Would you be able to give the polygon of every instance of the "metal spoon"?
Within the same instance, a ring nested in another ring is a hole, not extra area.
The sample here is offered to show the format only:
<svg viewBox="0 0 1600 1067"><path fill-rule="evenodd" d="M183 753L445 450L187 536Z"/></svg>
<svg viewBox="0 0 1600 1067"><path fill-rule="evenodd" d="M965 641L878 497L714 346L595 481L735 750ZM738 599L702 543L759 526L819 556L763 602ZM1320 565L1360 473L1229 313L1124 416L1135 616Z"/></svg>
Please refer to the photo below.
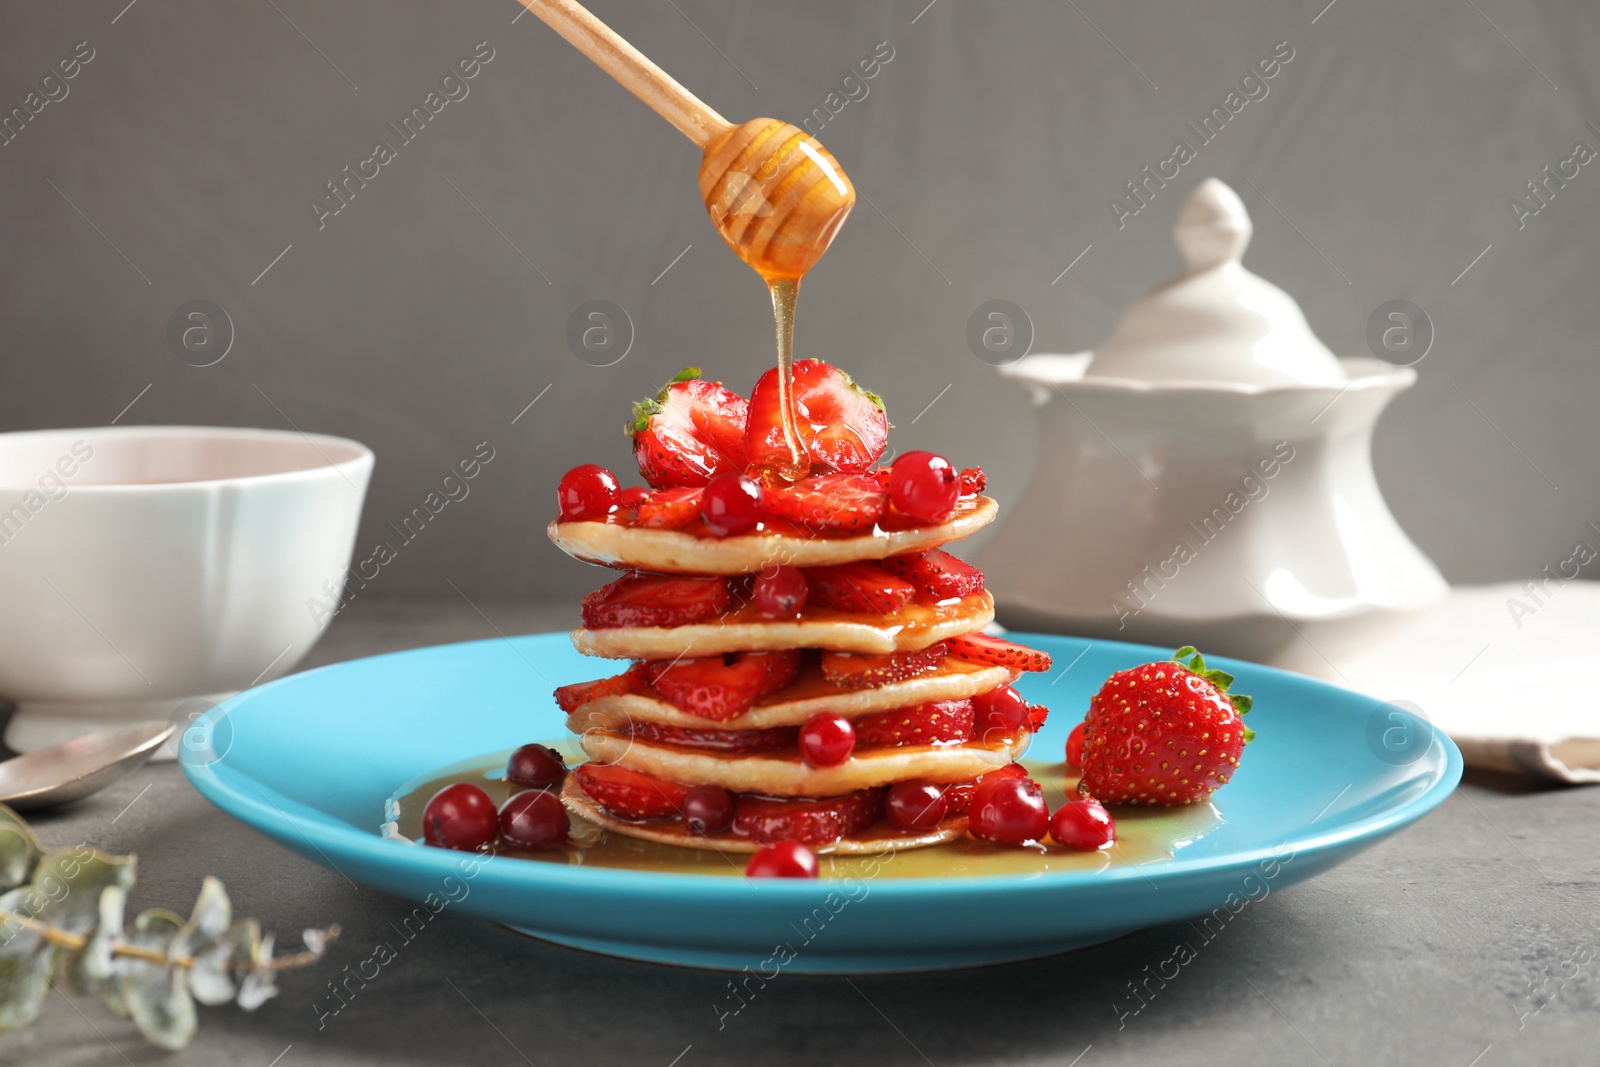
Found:
<svg viewBox="0 0 1600 1067"><path fill-rule="evenodd" d="M144 763L170 736L175 726L168 721L148 721L92 733L0 762L0 801L19 811L44 809L77 800L96 792Z"/></svg>

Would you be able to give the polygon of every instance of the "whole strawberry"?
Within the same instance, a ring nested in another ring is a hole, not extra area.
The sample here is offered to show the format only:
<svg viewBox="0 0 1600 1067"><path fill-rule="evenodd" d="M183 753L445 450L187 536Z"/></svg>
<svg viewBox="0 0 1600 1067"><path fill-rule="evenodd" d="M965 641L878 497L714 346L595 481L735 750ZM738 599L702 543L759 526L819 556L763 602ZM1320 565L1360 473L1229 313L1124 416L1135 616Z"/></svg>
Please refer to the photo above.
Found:
<svg viewBox="0 0 1600 1067"><path fill-rule="evenodd" d="M1084 724L1081 790L1106 803L1181 805L1203 801L1228 780L1237 768L1245 744L1255 736L1240 717L1251 709L1251 697L1228 693L1233 677L1225 672L1208 668L1194 647L1179 648L1172 661L1147 664L1113 674L1094 697Z"/></svg>

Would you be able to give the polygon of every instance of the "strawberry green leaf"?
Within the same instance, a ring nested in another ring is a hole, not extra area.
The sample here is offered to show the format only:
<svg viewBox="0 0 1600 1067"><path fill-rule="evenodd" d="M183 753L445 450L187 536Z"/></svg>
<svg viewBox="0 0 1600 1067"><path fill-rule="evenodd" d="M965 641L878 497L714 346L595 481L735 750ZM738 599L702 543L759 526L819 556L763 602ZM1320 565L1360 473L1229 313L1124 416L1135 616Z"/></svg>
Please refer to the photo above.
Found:
<svg viewBox="0 0 1600 1067"><path fill-rule="evenodd" d="M631 437L647 429L651 418L662 411L661 403L654 399L647 399L633 403L631 420L623 427L625 436Z"/></svg>
<svg viewBox="0 0 1600 1067"><path fill-rule="evenodd" d="M1244 742L1247 744L1254 740L1256 735L1254 731L1247 727L1243 731Z"/></svg>
<svg viewBox="0 0 1600 1067"><path fill-rule="evenodd" d="M696 380L701 377L701 368L691 366L681 370L661 388L654 397L633 402L630 419L624 426L624 434L630 438L647 429L651 418L662 411L670 390L673 385L688 381Z"/></svg>
<svg viewBox="0 0 1600 1067"><path fill-rule="evenodd" d="M887 416L886 406L881 396L865 388L855 381L852 376L841 370L840 372L846 384L875 404L882 413Z"/></svg>
<svg viewBox="0 0 1600 1067"><path fill-rule="evenodd" d="M665 403L672 385L699 379L701 375L701 369L697 367L687 367L681 370L660 389L655 397L656 402Z"/></svg>
<svg viewBox="0 0 1600 1067"><path fill-rule="evenodd" d="M1185 646L1174 653L1173 660L1183 665L1191 671L1203 677L1231 702L1238 714L1243 715L1249 712L1253 705L1253 698L1247 695L1230 693L1228 688L1236 681L1235 676L1219 669L1207 669L1200 653L1192 646ZM1246 741L1254 736L1253 732L1246 729Z"/></svg>

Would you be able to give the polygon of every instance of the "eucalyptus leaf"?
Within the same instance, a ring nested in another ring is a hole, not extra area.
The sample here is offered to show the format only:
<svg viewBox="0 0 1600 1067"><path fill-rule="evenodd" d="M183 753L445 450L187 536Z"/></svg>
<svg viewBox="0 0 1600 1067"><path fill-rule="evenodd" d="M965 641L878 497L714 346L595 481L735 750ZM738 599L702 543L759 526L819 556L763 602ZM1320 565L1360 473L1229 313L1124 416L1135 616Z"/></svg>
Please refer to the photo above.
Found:
<svg viewBox="0 0 1600 1067"><path fill-rule="evenodd" d="M45 942L38 931L23 930L17 932L0 950L0 1032L12 1030L27 1024L37 1017L49 988L52 971L59 949Z"/></svg>
<svg viewBox="0 0 1600 1067"><path fill-rule="evenodd" d="M225 937L232 921L232 908L223 883L213 876L206 876L188 922L183 926L173 944L174 954L182 956L192 956L209 945Z"/></svg>
<svg viewBox="0 0 1600 1067"><path fill-rule="evenodd" d="M241 984L237 999L238 1006L245 1011L253 1011L279 993L275 983L275 973L271 965L275 936L269 933L258 939L257 950L252 959L253 966L246 974Z"/></svg>
<svg viewBox="0 0 1600 1067"><path fill-rule="evenodd" d="M48 905L49 901L31 885L23 885L0 895L0 914L5 915L0 921L0 952L14 940L30 932L28 924L39 920Z"/></svg>
<svg viewBox="0 0 1600 1067"><path fill-rule="evenodd" d="M190 994L186 969L125 955L116 958L119 994L130 1016L142 1034L158 1047L175 1051L189 1044L197 1030L198 1020L194 1001ZM158 910L150 910L140 914L123 938L126 945L167 954L185 924L174 914Z"/></svg>
<svg viewBox="0 0 1600 1067"><path fill-rule="evenodd" d="M75 991L88 995L97 995L110 988L115 975L113 950L117 941L122 937L125 913L126 891L121 885L111 885L102 890L99 905L99 921L89 936L85 945L72 956L66 967L66 973L70 985Z"/></svg>
<svg viewBox="0 0 1600 1067"><path fill-rule="evenodd" d="M311 953L314 959L319 959L325 954L327 947L337 935L337 929L332 930L316 928L307 928L302 931L302 939L307 951Z"/></svg>
<svg viewBox="0 0 1600 1067"><path fill-rule="evenodd" d="M262 943L262 936L258 920L251 918L247 918L231 924L225 938L233 945L237 959L251 964L260 954Z"/></svg>
<svg viewBox="0 0 1600 1067"><path fill-rule="evenodd" d="M31 1022L38 1015L49 986L49 979L58 949L45 941L41 930L13 922L8 925L5 938L0 941L0 1031L11 1030ZM21 907L23 898L31 892L25 887L0 895L0 909Z"/></svg>
<svg viewBox="0 0 1600 1067"><path fill-rule="evenodd" d="M0 892L8 891L29 882L43 852L30 827L8 807L0 804Z"/></svg>
<svg viewBox="0 0 1600 1067"><path fill-rule="evenodd" d="M101 893L106 887L115 886L127 890L135 883L135 859L131 857L113 857L82 846L46 853L36 868L31 885L46 901L37 917L57 928L78 935L85 934L99 922Z"/></svg>
<svg viewBox="0 0 1600 1067"><path fill-rule="evenodd" d="M232 977L235 959L232 945L224 941L213 944L192 957L193 961L189 969L189 980L190 990L195 999L202 1004L212 1006L228 1003L235 997L237 989Z"/></svg>
<svg viewBox="0 0 1600 1067"><path fill-rule="evenodd" d="M235 955L235 946L228 938L232 916L232 907L222 882L208 875L203 881L200 893L190 917L173 942L171 952L174 957L194 960L189 973L190 992L201 1004L211 1005L226 1003L234 998L236 990L231 976Z"/></svg>

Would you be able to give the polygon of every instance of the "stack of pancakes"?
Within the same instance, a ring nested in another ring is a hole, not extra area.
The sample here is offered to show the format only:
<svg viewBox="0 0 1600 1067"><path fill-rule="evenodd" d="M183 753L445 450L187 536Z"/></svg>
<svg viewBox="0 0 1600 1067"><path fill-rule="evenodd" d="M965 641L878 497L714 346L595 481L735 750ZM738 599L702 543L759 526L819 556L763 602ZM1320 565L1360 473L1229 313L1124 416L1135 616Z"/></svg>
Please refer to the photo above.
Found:
<svg viewBox="0 0 1600 1067"><path fill-rule="evenodd" d="M818 849L846 853L938 844L964 834L972 780L1008 766L1022 754L1044 714L1015 730L949 728L972 714L970 699L1015 681L1022 666L1039 670L1043 655L976 635L993 619L993 599L980 585L968 595L939 598L926 588L897 611L844 611L808 602L793 619L764 618L750 596L755 576L782 564L816 576L819 568L884 561L892 571L993 521L995 501L973 493L941 524L831 538L771 527L727 538L606 521L552 522L551 541L573 557L628 572L614 586L666 574L727 585L726 603L711 617L669 625L620 624L590 609L607 591L586 598L586 625L571 636L585 654L636 661L616 677L562 687L556 695L592 764L612 766L661 783L660 795L681 798L685 788L713 784L732 793L735 815L731 827L720 833L697 833L675 812L644 818L620 803L615 811L585 788L585 767L568 776L562 797L569 810L614 832L674 845L751 852L774 840L799 840ZM736 711L666 682L697 665L749 664L751 654L772 667L767 690ZM920 779L942 786L951 812L931 829L901 830L884 817L884 799L890 785ZM798 729L823 712L851 719L859 739L850 757L834 766L812 766L801 756ZM918 735L931 713L946 725L932 739ZM1004 654L1006 648L1028 654L1028 663Z"/></svg>

